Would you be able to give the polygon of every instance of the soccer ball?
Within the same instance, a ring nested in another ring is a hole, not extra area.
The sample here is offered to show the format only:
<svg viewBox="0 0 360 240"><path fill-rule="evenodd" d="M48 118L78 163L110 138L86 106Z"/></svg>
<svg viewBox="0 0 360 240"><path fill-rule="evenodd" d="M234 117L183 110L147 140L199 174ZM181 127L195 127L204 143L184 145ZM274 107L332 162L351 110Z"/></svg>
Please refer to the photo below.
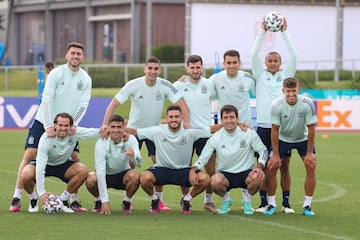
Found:
<svg viewBox="0 0 360 240"><path fill-rule="evenodd" d="M283 17L280 13L276 12L270 12L265 16L264 23L267 29L272 32L277 32L281 30L283 26Z"/></svg>
<svg viewBox="0 0 360 240"><path fill-rule="evenodd" d="M48 200L43 206L44 211L49 214L58 214L62 210L63 204L61 200L57 195L50 193L48 196Z"/></svg>

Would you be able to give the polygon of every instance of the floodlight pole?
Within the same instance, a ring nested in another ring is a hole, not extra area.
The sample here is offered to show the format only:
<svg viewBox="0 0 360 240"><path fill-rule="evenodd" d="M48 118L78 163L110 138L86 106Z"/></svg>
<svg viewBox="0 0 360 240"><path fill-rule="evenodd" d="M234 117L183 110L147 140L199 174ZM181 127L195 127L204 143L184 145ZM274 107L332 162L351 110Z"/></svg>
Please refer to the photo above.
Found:
<svg viewBox="0 0 360 240"><path fill-rule="evenodd" d="M339 73L342 68L343 47L343 10L341 6L340 5L340 0L336 0L336 45L335 68L334 78L335 82L339 82Z"/></svg>
<svg viewBox="0 0 360 240"><path fill-rule="evenodd" d="M146 53L146 58L148 59L152 54L152 0L147 0L146 15Z"/></svg>

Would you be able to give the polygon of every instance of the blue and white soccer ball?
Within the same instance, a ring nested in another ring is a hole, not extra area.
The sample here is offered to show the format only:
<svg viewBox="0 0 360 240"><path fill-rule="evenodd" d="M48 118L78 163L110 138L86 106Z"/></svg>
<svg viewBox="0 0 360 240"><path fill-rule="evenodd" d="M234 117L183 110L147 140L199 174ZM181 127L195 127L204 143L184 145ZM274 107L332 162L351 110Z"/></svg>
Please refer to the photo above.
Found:
<svg viewBox="0 0 360 240"><path fill-rule="evenodd" d="M50 193L48 196L48 200L43 206L44 211L49 214L58 214L62 210L63 204L61 200L57 195Z"/></svg>
<svg viewBox="0 0 360 240"><path fill-rule="evenodd" d="M277 32L281 30L283 26L283 23L284 19L282 15L278 12L270 12L265 16L264 23L265 25L268 30L272 32Z"/></svg>

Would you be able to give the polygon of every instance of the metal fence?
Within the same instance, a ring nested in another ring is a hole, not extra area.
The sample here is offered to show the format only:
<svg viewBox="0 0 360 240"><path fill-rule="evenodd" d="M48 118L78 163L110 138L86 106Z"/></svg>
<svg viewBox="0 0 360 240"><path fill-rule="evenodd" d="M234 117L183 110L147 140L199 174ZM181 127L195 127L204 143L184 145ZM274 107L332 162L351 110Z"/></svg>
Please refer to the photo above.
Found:
<svg viewBox="0 0 360 240"><path fill-rule="evenodd" d="M304 70L309 71L313 71L314 75L315 81L319 81L319 73L323 71L332 71L334 75L334 81L336 75L338 73L335 68L336 60L322 60L320 61L298 61L297 65L298 67L298 71ZM18 66L0 66L0 84L3 86L0 86L0 90L6 91L11 90L9 87L9 72L19 70L28 70L34 73L26 76L25 75L26 81L35 81L37 75L36 73L39 68L39 65L20 65ZM145 65L141 64L83 64L82 67L88 72L90 68L99 68L103 67L110 68L123 68L123 78L125 82L129 81L129 68L139 67L141 68ZM350 71L352 79L355 79L356 75L360 72L360 59L348 59L339 61L341 66L342 66L342 70ZM168 80L169 71L173 68L186 67L185 63L169 64L161 64L162 68L162 77ZM215 68L215 64L205 64L204 67L207 70ZM242 63L242 69L251 69L250 63Z"/></svg>

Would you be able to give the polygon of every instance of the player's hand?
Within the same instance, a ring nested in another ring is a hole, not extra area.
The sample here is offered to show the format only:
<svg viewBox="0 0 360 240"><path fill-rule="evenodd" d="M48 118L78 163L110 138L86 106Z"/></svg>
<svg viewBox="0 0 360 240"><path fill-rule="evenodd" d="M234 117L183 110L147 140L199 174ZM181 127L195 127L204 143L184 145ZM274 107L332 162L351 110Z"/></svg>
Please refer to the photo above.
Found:
<svg viewBox="0 0 360 240"><path fill-rule="evenodd" d="M268 27L267 29L265 22L265 17L267 16L263 16L263 20L261 26L261 27L264 31L268 31Z"/></svg>
<svg viewBox="0 0 360 240"><path fill-rule="evenodd" d="M264 181L265 179L265 174L263 170L259 168L254 168L250 173L249 175L255 180L257 180Z"/></svg>
<svg viewBox="0 0 360 240"><path fill-rule="evenodd" d="M274 156L270 157L270 158L267 163L267 168L271 170L272 169L277 169L281 167L281 160L279 156L272 155Z"/></svg>
<svg viewBox="0 0 360 240"><path fill-rule="evenodd" d="M187 75L182 75L177 81L181 82L185 82L186 76Z"/></svg>
<svg viewBox="0 0 360 240"><path fill-rule="evenodd" d="M46 132L48 137L55 137L56 135L56 133L54 127L53 126L48 128L47 127Z"/></svg>
<svg viewBox="0 0 360 240"><path fill-rule="evenodd" d="M309 168L311 169L315 169L317 163L316 158L316 156L311 152L312 153L307 153L304 157L304 165Z"/></svg>
<svg viewBox="0 0 360 240"><path fill-rule="evenodd" d="M105 125L105 124L101 126L100 129L101 138L103 139L107 139L109 137L109 133L110 134L108 125Z"/></svg>
<svg viewBox="0 0 360 240"><path fill-rule="evenodd" d="M187 129L191 128L191 126L189 122L183 122L183 126L186 130Z"/></svg>
<svg viewBox="0 0 360 240"><path fill-rule="evenodd" d="M197 174L194 169L190 169L189 176L189 181L192 186L194 186L198 185L199 182Z"/></svg>
<svg viewBox="0 0 360 240"><path fill-rule="evenodd" d="M122 138L123 141L126 142L127 142L129 138L129 134L125 132L124 131Z"/></svg>
<svg viewBox="0 0 360 240"><path fill-rule="evenodd" d="M110 202L104 202L106 203L102 203L101 209L100 213L102 214L109 215L111 214L109 203Z"/></svg>
<svg viewBox="0 0 360 240"><path fill-rule="evenodd" d="M71 125L70 131L70 135L74 135L76 132L77 127L73 125L72 127Z"/></svg>
<svg viewBox="0 0 360 240"><path fill-rule="evenodd" d="M54 194L50 192L46 192L46 193L40 196L39 198L42 206L46 204L48 201L48 197L50 194Z"/></svg>
<svg viewBox="0 0 360 240"><path fill-rule="evenodd" d="M248 128L253 129L251 126L245 123L239 122L238 125L243 132L246 132Z"/></svg>
<svg viewBox="0 0 360 240"><path fill-rule="evenodd" d="M285 32L287 29L287 20L285 16L283 18L283 25L281 31L281 32Z"/></svg>

